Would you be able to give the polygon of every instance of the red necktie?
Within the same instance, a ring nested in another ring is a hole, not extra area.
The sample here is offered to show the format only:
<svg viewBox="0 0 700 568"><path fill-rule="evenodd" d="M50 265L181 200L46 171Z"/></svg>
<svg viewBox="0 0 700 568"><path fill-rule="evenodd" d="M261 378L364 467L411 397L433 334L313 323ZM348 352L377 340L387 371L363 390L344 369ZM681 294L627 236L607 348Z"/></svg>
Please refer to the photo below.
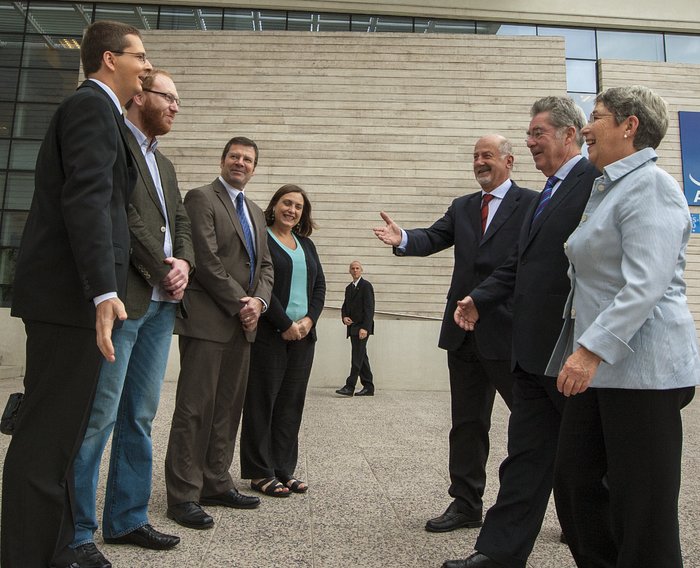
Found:
<svg viewBox="0 0 700 568"><path fill-rule="evenodd" d="M488 203L493 199L493 195L489 193L485 193L482 198L481 211L481 221L482 235L485 233L487 222L489 210Z"/></svg>

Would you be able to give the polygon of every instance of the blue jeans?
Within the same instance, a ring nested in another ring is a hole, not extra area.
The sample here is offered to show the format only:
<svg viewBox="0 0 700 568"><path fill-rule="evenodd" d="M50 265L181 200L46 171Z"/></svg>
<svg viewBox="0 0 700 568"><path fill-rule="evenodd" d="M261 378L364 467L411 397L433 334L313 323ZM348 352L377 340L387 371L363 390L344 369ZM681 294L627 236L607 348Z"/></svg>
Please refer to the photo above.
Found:
<svg viewBox="0 0 700 568"><path fill-rule="evenodd" d="M113 436L103 516L103 534L107 537L117 537L128 533L148 523L147 512L151 490L152 468L152 452L151 427L158 405L171 342L177 304L151 301L148 311L139 319L124 321L121 328L113 332L112 338L115 350L116 360L113 364L103 362L92 409L84 440L74 463L75 497L74 521L75 525L74 547L93 541L93 535L97 528L96 509L96 493L101 457L112 430Z"/></svg>

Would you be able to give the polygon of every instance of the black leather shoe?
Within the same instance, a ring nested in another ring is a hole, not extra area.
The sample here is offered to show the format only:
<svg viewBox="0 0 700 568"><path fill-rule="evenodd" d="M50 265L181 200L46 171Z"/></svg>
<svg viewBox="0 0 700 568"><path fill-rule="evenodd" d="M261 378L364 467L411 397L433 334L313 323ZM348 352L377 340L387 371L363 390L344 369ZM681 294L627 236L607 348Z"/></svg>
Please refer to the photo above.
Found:
<svg viewBox="0 0 700 568"><path fill-rule="evenodd" d="M482 518L481 514L475 515L476 514L468 515L457 510L453 502L443 514L427 521L424 529L429 532L449 532L461 528L477 528L482 526Z"/></svg>
<svg viewBox="0 0 700 568"><path fill-rule="evenodd" d="M119 537L104 537L104 542L108 544L131 544L145 548L155 550L168 550L179 544L180 540L178 536L164 534L154 529L150 524L147 524Z"/></svg>
<svg viewBox="0 0 700 568"><path fill-rule="evenodd" d="M233 488L224 493L212 496L204 497L200 499L201 504L206 505L222 506L240 509L252 509L258 507L260 503L260 499L255 496L244 495L239 493L237 489Z"/></svg>
<svg viewBox="0 0 700 568"><path fill-rule="evenodd" d="M112 568L112 565L99 550L94 543L90 542L79 546L74 549L75 558L80 568Z"/></svg>
<svg viewBox="0 0 700 568"><path fill-rule="evenodd" d="M346 386L336 390L335 392L340 395L345 396L352 397L354 394L354 388L352 388L346 385Z"/></svg>
<svg viewBox="0 0 700 568"><path fill-rule="evenodd" d="M355 396L374 396L374 392L373 390L371 391L366 388L362 388L359 392L355 393Z"/></svg>
<svg viewBox="0 0 700 568"><path fill-rule="evenodd" d="M466 559L450 560L443 563L442 568L507 568L505 565L501 564L478 552L475 552Z"/></svg>
<svg viewBox="0 0 700 568"><path fill-rule="evenodd" d="M208 529L214 526L214 521L196 502L185 502L168 507L167 513L167 517L184 527L201 530L202 529Z"/></svg>

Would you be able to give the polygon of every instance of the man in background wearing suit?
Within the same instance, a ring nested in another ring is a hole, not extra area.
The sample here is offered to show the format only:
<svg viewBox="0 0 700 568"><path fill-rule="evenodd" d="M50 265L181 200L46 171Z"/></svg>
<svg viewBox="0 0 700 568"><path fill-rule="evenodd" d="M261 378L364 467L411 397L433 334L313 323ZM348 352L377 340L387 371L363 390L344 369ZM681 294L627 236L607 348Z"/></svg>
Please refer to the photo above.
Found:
<svg viewBox="0 0 700 568"><path fill-rule="evenodd" d="M111 544L133 544L151 549L168 549L176 545L180 538L159 533L148 522L148 504L151 492L152 462L151 425L157 410L171 342L177 307L187 285L189 273L194 264L189 221L183 205L173 164L158 150L157 136L167 134L179 109L177 90L170 76L162 70L153 70L142 82L143 91L127 103L128 142L139 174L129 207L129 224L132 248L125 301L128 318L112 335L117 359L114 365L104 365L101 370L93 407L83 443L74 463L76 496L74 549L82 556L81 566L107 568L110 564L94 545L93 536L98 526L95 503L100 462L106 444L113 429L111 452L102 528L105 542Z"/></svg>
<svg viewBox="0 0 700 568"><path fill-rule="evenodd" d="M121 106L141 91L141 81L150 69L138 29L118 22L99 21L88 28L81 43L81 59L87 80L59 106L48 128L37 158L34 195L25 227L16 267L12 315L23 319L27 337L26 351L25 396L4 464L2 511L2 568L78 567L72 548L74 495L72 465L83 437L101 365L116 361L111 336L115 320L127 318L124 306L129 250L127 207L136 176L127 145Z"/></svg>
<svg viewBox="0 0 700 568"><path fill-rule="evenodd" d="M568 261L564 253L564 243L582 219L582 214L598 171L579 153L583 141L580 131L587 122L582 110L569 97L546 97L535 102L531 109L531 120L527 133L527 143L536 166L548 179L544 189L528 210L518 241L517 252L458 304L454 319L463 329L473 330L480 316L485 318L504 301L513 296L513 329L512 362L515 375L512 410L508 430L508 455L500 467L500 487L496 503L487 512L482 529L475 545L476 552L465 559L446 561L442 568L524 568L542 524L552 487L558 435L565 398L556 388L556 378L544 374L562 326L562 314L571 284L567 275Z"/></svg>
<svg viewBox="0 0 700 568"><path fill-rule="evenodd" d="M472 333L464 331L454 321L455 304L487 277L513 253L526 212L538 193L521 188L510 179L514 159L511 142L497 134L491 134L478 139L473 152L473 171L482 191L455 199L443 217L426 229L403 230L385 213L380 213L387 225L373 230L381 241L394 247L394 253L400 256L428 256L454 245L454 267L440 334L439 347L447 351L450 380L452 426L449 436L449 467L451 483L449 491L454 500L442 515L427 521L425 529L430 532L446 532L463 527L474 528L482 525L482 501L486 480L486 464L489 452L489 431L496 390L511 408L513 376L510 367L512 314L510 297L489 314Z"/></svg>
<svg viewBox="0 0 700 568"><path fill-rule="evenodd" d="M251 343L255 340L258 319L269 303L273 284L273 267L267 244L267 229L262 209L243 195L246 185L254 174L258 159L258 148L254 141L243 137L234 137L226 144L221 157L221 175L209 185L188 191L184 201L192 226L192 238L197 269L185 293L183 301L187 318L178 318L176 325L179 341L181 367L165 466L169 518L188 528L205 529L213 526L214 521L199 505L213 505L249 509L259 506L259 498L238 493L229 473L247 385Z"/></svg>
<svg viewBox="0 0 700 568"><path fill-rule="evenodd" d="M360 262L356 260L349 265L349 272L354 280L345 288L345 298L341 310L342 321L347 327L347 336L351 341L351 369L345 385L334 392L344 396L374 396L374 389L373 377L367 353L367 344L369 335L373 334L375 301L373 288L370 282L362 278L363 268ZM358 376L363 388L355 394L355 388Z"/></svg>

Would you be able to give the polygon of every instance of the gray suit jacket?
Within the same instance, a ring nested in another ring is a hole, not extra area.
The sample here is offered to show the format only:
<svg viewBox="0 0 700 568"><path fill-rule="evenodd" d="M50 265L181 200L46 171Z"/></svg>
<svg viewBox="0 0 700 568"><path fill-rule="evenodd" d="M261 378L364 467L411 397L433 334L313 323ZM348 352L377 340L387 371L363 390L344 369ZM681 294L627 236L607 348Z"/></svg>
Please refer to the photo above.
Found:
<svg viewBox="0 0 700 568"><path fill-rule="evenodd" d="M129 319L137 319L143 316L148 308L152 294L153 287L157 286L170 270L170 266L163 262L164 258L163 248L165 235L165 221L157 191L141 149L134 135L128 131L128 144L138 171L137 183L131 198L128 213L129 227L131 236L130 263L125 304ZM173 164L157 149L155 153L164 195L173 245L173 257L188 261L192 269L195 267L190 228L190 221L183 205Z"/></svg>
<svg viewBox="0 0 700 568"><path fill-rule="evenodd" d="M240 298L247 296L262 298L269 305L273 284L274 272L267 241L266 225L262 209L246 198L255 236L256 263L253 281L249 289L250 260L245 245L243 232L234 205L222 183L217 178L211 184L191 190L185 196L184 204L191 221L193 243L197 268L182 300L188 317L177 319L175 330L179 335L219 342L228 342L233 334L233 326L241 326L240 320L236 316L240 309ZM249 342L255 341L255 332L246 332L246 337Z"/></svg>
<svg viewBox="0 0 700 568"><path fill-rule="evenodd" d="M691 228L688 208L681 190L673 178L655 165L656 153L650 147L605 168L605 174L596 180L580 223L565 245L570 262L569 274L572 286L564 311L565 323L546 373L556 375L570 353L581 345L604 359L591 382L592 387L639 389L669 389L697 385L700 377L700 363L694 322L688 308L683 275L686 248Z"/></svg>

